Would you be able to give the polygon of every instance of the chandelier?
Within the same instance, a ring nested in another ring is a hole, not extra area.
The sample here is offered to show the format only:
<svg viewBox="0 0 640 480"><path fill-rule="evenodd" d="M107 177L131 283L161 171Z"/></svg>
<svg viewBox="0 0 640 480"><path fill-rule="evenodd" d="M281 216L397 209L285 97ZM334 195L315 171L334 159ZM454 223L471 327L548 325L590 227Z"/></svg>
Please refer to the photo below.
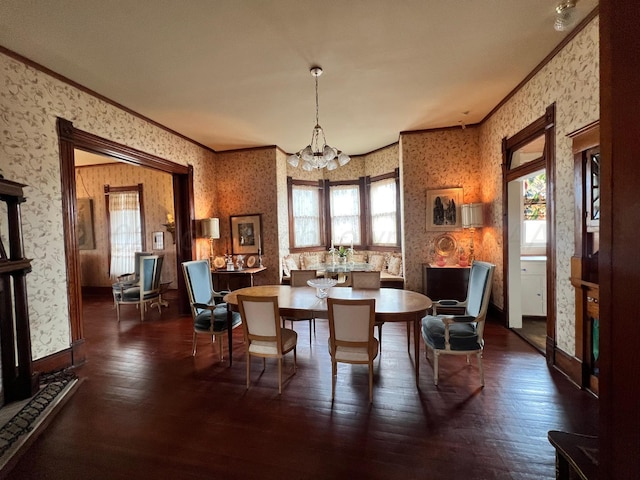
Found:
<svg viewBox="0 0 640 480"><path fill-rule="evenodd" d="M555 17L554 27L556 31L566 31L570 29L575 25L577 18L576 9L575 11L577 0L562 0L556 7L556 19Z"/></svg>
<svg viewBox="0 0 640 480"><path fill-rule="evenodd" d="M298 152L289 156L287 162L294 167L298 167L301 159L303 162L302 169L306 171L311 171L315 169L327 168L330 171L335 169L339 166L344 166L350 161L350 157L346 154L333 147L327 145L324 132L319 123L318 78L323 72L321 67L315 66L310 69L311 75L315 78L316 108L316 124L313 130L310 144Z"/></svg>

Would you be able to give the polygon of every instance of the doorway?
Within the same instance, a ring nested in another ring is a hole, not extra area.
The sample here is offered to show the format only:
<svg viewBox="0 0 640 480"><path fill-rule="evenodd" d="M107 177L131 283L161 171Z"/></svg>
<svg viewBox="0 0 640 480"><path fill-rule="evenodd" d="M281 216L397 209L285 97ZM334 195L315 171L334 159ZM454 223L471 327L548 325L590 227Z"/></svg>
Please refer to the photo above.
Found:
<svg viewBox="0 0 640 480"><path fill-rule="evenodd" d="M553 188L555 176L555 104L546 109L545 115L511 137L503 139L503 206L505 214L503 246L504 252L504 290L506 326L512 329L546 356L548 360L552 358L555 345L555 241Z"/></svg>
<svg viewBox="0 0 640 480"><path fill-rule="evenodd" d="M194 212L193 189L193 168L175 163L75 128L70 121L58 117L57 125L60 154L63 215L63 225L65 237L66 266L67 270L69 314L71 333L71 352L73 365L79 365L86 361L82 312L81 281L77 225L77 192L75 176L75 149L81 150L114 158L122 162L154 169L172 174L174 196L175 230L181 234L175 236L176 259L177 265L192 259L194 246L193 229ZM189 306L183 276L177 275L178 293L178 308L181 313L189 313Z"/></svg>

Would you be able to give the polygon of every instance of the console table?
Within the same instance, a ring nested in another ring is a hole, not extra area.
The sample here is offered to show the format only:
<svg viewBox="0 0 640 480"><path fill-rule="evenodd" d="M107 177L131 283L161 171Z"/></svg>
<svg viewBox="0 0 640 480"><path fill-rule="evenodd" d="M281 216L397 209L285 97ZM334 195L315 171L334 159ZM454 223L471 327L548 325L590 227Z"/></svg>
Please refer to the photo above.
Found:
<svg viewBox="0 0 640 480"><path fill-rule="evenodd" d="M245 268L241 270L231 270L215 269L211 271L214 289L215 291L232 291L242 288L254 286L254 276L266 270L268 268L263 266L261 267L249 268Z"/></svg>

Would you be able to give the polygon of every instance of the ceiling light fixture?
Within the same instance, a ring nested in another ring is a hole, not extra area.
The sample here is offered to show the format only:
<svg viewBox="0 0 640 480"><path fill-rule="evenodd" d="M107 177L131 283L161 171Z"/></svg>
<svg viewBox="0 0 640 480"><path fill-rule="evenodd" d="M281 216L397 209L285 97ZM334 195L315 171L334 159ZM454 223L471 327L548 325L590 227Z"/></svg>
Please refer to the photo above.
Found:
<svg viewBox="0 0 640 480"><path fill-rule="evenodd" d="M576 7L577 0L562 0L556 7L556 17L554 27L556 31L564 31L568 30L574 26L577 19L575 7Z"/></svg>
<svg viewBox="0 0 640 480"><path fill-rule="evenodd" d="M316 124L313 130L310 144L306 147L298 152L289 156L287 161L292 167L297 167L302 159L302 169L306 171L311 171L315 169L327 168L327 170L333 170L340 166L344 166L350 161L350 157L346 154L333 147L327 145L324 132L319 123L318 81L318 77L324 72L320 66L315 66L310 69L311 76L315 77L316 107Z"/></svg>

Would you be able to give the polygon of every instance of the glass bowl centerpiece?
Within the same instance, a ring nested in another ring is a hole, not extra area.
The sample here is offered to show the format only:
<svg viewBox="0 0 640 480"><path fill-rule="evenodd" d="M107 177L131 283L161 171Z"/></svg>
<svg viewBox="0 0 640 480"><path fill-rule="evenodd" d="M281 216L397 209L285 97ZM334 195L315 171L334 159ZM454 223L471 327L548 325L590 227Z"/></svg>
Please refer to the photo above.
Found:
<svg viewBox="0 0 640 480"><path fill-rule="evenodd" d="M329 288L334 287L337 283L337 279L325 278L318 278L316 279L311 279L307 281L308 285L316 289L316 296L319 298L325 298L328 296L328 292Z"/></svg>

